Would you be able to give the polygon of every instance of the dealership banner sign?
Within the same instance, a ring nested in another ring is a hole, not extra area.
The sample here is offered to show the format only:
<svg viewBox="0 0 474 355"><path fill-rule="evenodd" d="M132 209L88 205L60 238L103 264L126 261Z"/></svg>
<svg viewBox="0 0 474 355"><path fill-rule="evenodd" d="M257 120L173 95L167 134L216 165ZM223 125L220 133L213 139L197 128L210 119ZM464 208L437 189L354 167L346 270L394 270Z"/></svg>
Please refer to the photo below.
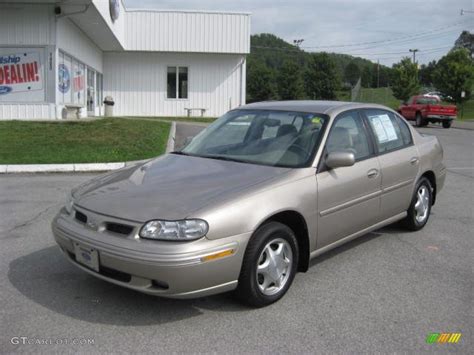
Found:
<svg viewBox="0 0 474 355"><path fill-rule="evenodd" d="M32 91L43 90L43 80L41 68L41 59L39 51L25 51L25 52L9 54L0 54L0 95L5 95L28 92Z"/></svg>

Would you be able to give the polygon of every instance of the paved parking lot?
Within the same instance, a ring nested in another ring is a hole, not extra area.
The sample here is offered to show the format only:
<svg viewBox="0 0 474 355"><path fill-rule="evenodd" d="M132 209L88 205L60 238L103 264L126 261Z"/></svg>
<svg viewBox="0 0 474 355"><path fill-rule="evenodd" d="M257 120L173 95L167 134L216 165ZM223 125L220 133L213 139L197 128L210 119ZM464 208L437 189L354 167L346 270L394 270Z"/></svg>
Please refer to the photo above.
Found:
<svg viewBox="0 0 474 355"><path fill-rule="evenodd" d="M246 308L235 302L229 294L188 301L167 300L140 294L96 279L75 268L64 259L55 245L50 230L50 221L62 204L69 189L92 176L79 174L25 175L0 176L0 352L81 352L88 353L111 352L143 352L318 353L457 351L467 353L472 350L473 308L473 224L474 132L454 129L425 128L421 131L439 136L445 148L445 157L449 172L445 187L432 211L432 217L423 231L409 234L395 225L367 235L316 259L306 274L298 274L292 287L284 299L268 308L254 310ZM426 335L432 332L459 332L463 333L460 344L425 345Z"/></svg>

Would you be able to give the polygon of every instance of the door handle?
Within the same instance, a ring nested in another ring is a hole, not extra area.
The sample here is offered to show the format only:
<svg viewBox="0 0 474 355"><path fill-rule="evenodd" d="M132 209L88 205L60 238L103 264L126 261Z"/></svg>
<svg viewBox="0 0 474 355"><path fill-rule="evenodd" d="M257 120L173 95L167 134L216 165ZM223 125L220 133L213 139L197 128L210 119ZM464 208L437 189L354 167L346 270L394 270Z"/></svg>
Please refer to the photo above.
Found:
<svg viewBox="0 0 474 355"><path fill-rule="evenodd" d="M378 176L379 172L377 169L372 169L367 172L368 179L369 178L374 178Z"/></svg>
<svg viewBox="0 0 474 355"><path fill-rule="evenodd" d="M417 163L418 165L419 159L418 157L414 157L410 159L410 164L412 165L416 165Z"/></svg>

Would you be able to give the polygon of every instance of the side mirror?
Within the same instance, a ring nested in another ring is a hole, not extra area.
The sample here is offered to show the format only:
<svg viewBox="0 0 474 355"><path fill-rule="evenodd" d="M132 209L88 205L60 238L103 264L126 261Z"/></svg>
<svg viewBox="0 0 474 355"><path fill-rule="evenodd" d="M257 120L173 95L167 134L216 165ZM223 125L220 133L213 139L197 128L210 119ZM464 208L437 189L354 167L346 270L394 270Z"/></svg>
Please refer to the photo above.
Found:
<svg viewBox="0 0 474 355"><path fill-rule="evenodd" d="M333 169L340 167L344 167L353 166L355 163L355 158L354 153L345 151L335 151L337 152L332 152L328 154L326 158L325 163L328 168Z"/></svg>

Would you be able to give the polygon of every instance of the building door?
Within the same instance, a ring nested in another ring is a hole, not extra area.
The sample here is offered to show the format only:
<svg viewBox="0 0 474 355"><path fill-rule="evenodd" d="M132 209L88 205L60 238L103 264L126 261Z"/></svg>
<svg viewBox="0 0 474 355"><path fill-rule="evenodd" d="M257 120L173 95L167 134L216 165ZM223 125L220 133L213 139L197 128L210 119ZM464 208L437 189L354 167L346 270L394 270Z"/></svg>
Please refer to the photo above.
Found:
<svg viewBox="0 0 474 355"><path fill-rule="evenodd" d="M95 102L96 97L95 92L96 94L96 75L95 71L90 68L88 68L87 73L87 112L88 116L94 116L95 114L96 100Z"/></svg>

